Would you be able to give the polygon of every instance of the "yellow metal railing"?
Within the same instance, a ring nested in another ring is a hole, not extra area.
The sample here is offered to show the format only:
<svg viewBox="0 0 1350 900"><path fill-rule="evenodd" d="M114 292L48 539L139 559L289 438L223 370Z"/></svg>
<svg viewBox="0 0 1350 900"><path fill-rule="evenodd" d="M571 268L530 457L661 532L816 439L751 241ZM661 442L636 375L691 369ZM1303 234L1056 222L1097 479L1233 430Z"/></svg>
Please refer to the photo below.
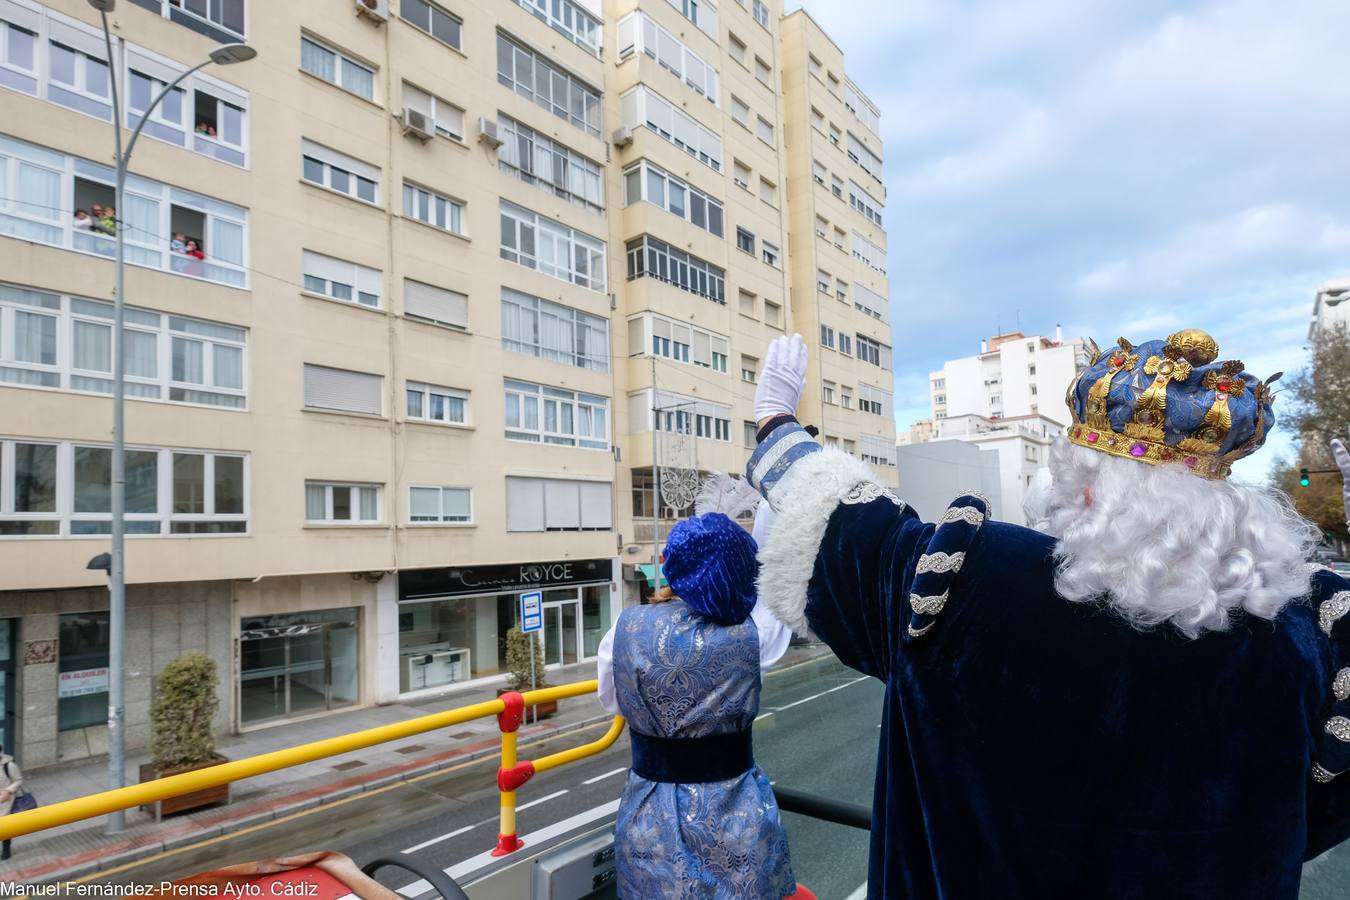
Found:
<svg viewBox="0 0 1350 900"><path fill-rule="evenodd" d="M623 718L616 715L606 734L598 740L531 761L517 761L517 730L528 707L596 692L597 681L592 680L520 693L510 692L497 699L225 763L0 817L0 841L9 839L202 790L483 718L496 716L502 733L502 750L498 781L501 798L501 826L496 854L508 853L522 846L516 837L515 812L515 791L539 771L546 771L602 752L614 744L625 726Z"/></svg>

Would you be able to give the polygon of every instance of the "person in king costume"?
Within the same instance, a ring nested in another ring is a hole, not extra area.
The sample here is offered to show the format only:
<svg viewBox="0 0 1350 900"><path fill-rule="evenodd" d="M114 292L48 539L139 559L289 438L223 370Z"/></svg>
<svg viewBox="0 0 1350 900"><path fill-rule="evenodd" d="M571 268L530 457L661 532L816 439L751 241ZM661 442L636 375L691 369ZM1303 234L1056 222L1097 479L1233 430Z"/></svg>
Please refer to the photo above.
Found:
<svg viewBox="0 0 1350 900"><path fill-rule="evenodd" d="M1277 491L1227 481L1232 463L1258 449L1275 423L1270 387L1220 356L1211 336L1192 329L1136 346L1123 339L1109 353L1097 350L1066 392L1073 423L1051 448L1045 533L990 520L989 503L976 493L958 498L935 523L926 524L860 460L812 441L793 417L804 382L807 353L800 337L776 339L768 352L754 410L761 430L746 474L777 513L761 550L760 597L798 633L818 635L848 665L885 683L871 838L868 897L955 900L1077 898L1097 900L1296 900L1302 865L1350 836L1350 582L1309 562L1318 534Z"/></svg>

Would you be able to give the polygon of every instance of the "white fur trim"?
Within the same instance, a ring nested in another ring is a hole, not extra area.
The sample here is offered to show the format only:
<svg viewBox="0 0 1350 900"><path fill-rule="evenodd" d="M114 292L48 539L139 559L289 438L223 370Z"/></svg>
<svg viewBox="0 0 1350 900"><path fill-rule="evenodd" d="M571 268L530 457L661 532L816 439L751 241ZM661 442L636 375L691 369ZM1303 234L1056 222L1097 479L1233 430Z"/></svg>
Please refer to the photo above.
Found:
<svg viewBox="0 0 1350 900"><path fill-rule="evenodd" d="M817 555L830 517L836 507L860 483L878 481L870 466L836 448L824 448L819 452L810 454L795 462L774 488L770 499L778 516L759 554L761 569L758 581L758 596L778 618L799 635L812 636L805 617L806 595Z"/></svg>

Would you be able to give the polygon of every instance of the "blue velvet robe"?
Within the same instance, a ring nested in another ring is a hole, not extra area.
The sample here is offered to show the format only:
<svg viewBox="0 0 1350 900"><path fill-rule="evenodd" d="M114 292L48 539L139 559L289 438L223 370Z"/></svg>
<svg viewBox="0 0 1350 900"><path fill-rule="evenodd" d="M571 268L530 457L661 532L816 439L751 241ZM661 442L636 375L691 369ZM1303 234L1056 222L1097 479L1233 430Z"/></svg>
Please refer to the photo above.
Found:
<svg viewBox="0 0 1350 900"><path fill-rule="evenodd" d="M874 800L869 897L917 900L1042 900L1061 897L1100 900L1296 900L1302 863L1350 836L1350 584L1326 570L1316 576L1314 596L1291 603L1274 622L1241 616L1231 629L1190 640L1168 628L1139 631L1105 608L1065 602L1053 589L1053 540L1038 532L989 520L981 498L962 498L935 528L874 482L867 467L842 453L806 446L800 439L772 454L769 439L750 463L752 481L767 488L780 519L761 553L762 579L782 592L774 611L786 622L815 631L847 665L886 682Z"/></svg>

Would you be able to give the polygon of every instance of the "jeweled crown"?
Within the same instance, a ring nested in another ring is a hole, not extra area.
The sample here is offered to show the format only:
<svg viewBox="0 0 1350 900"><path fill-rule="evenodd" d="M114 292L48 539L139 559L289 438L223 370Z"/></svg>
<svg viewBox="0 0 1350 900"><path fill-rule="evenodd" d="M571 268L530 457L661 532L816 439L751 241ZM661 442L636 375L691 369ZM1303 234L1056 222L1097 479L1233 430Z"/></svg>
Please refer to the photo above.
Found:
<svg viewBox="0 0 1350 900"><path fill-rule="evenodd" d="M1090 361L1070 385L1066 398L1073 420L1068 437L1073 444L1150 464L1181 463L1200 476L1219 480L1231 474L1233 462L1258 450L1275 424L1270 387L1282 372L1262 382L1244 371L1243 363L1235 360L1216 362L1220 349L1210 334L1194 328L1174 333L1164 341L1150 341L1137 347L1122 337L1111 352L1103 352L1090 340Z"/></svg>

